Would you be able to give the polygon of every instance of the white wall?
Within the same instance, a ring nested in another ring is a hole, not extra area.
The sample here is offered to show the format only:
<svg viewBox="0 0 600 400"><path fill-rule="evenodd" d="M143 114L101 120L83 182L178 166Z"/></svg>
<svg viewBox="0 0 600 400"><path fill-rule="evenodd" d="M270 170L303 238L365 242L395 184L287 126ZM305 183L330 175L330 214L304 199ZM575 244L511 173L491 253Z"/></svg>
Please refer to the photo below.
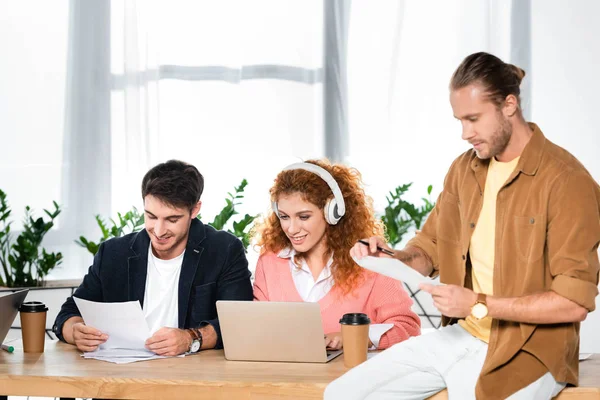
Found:
<svg viewBox="0 0 600 400"><path fill-rule="evenodd" d="M600 25L597 18L600 13L600 2L593 0L566 1L558 0L532 0L532 71L530 71L532 85L531 108L533 121L539 124L546 136L555 143L567 149L585 165L597 182L600 180L600 130L597 119L600 108L600 81L598 74L600 63ZM600 352L600 344L597 333L600 329L600 310L588 315L587 320L582 324L581 339L581 352ZM599 306L600 298L595 301Z"/></svg>

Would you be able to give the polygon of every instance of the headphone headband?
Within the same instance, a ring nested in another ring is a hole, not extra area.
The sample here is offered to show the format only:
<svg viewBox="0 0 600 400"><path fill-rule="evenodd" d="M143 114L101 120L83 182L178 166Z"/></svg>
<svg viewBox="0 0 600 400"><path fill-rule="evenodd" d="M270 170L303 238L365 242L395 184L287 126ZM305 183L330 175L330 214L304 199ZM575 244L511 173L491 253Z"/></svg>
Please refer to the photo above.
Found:
<svg viewBox="0 0 600 400"><path fill-rule="evenodd" d="M336 224L346 212L344 199L340 188L337 182L329 172L323 168L315 164L303 162L304 163L295 163L285 167L282 171L294 170L299 169L311 172L317 175L327 183L331 190L334 196L334 203L330 211L331 215L331 221L327 221L331 224Z"/></svg>

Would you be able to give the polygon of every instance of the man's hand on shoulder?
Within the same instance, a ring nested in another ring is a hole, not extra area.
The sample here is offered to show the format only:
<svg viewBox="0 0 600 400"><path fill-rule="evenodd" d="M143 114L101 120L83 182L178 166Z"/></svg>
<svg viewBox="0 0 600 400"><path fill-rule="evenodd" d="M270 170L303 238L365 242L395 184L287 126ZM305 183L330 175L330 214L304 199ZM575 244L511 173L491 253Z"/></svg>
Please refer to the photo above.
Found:
<svg viewBox="0 0 600 400"><path fill-rule="evenodd" d="M78 349L84 352L88 352L95 351L98 347L100 345L106 342L108 336L97 329L87 325L82 321L78 321L72 324L72 337L73 341L72 344L75 344Z"/></svg>
<svg viewBox="0 0 600 400"><path fill-rule="evenodd" d="M146 340L145 345L148 350L152 351L158 355L165 356L176 356L184 353L189 350L192 340L190 334L184 330L175 328L163 327L153 334L150 338Z"/></svg>

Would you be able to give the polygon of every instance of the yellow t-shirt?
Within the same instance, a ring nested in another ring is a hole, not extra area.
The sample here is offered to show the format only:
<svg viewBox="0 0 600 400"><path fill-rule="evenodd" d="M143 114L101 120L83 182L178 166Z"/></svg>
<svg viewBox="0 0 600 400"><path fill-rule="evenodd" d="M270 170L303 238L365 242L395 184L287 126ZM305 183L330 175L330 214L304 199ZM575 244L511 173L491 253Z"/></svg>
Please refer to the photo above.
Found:
<svg viewBox="0 0 600 400"><path fill-rule="evenodd" d="M473 290L477 293L482 293L493 295L493 279L495 252L496 199L498 193L518 163L519 157L507 163L499 162L492 158L489 165L485 186L482 209L476 226L471 238L469 251L472 267L472 274ZM490 335L492 318L488 317L478 320L469 315L465 320L460 320L459 324L472 335L488 343Z"/></svg>

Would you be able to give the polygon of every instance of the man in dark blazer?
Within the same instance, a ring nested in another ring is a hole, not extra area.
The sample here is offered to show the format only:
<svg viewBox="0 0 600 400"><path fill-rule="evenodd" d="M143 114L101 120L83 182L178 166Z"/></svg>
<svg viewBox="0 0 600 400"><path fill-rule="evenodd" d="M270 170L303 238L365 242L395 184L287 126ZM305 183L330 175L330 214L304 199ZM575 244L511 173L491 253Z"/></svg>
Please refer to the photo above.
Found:
<svg viewBox="0 0 600 400"><path fill-rule="evenodd" d="M215 304L217 300L252 300L253 296L245 250L241 242L232 235L203 224L197 217L201 204L200 199L203 189L203 177L194 166L174 160L153 167L145 176L142 183L142 197L144 202L145 230L109 240L101 245L88 272L79 288L74 293L75 297L97 302L114 302L139 301L153 335L146 342L146 348L160 355L176 355L202 349L223 348ZM56 319L53 330L60 340L76 345L81 351L92 351L108 339L107 335L85 324L71 296L62 307Z"/></svg>

